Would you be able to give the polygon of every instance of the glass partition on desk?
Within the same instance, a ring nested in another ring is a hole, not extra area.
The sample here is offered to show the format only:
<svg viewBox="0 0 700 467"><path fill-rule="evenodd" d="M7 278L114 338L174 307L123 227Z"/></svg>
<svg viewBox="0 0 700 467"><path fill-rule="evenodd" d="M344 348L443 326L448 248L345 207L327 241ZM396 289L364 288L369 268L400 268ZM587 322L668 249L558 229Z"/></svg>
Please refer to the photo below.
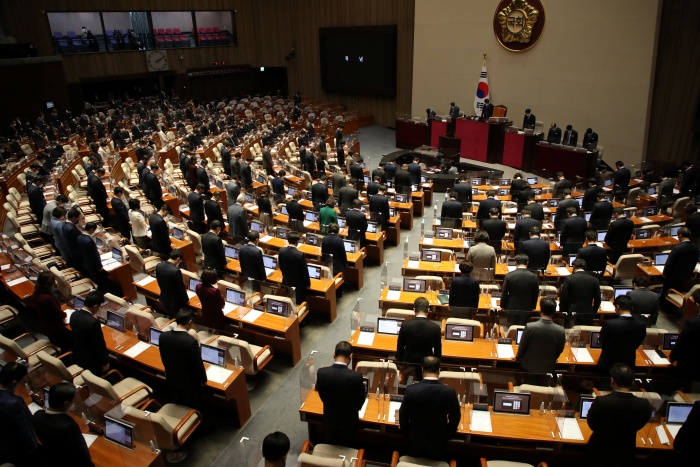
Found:
<svg viewBox="0 0 700 467"><path fill-rule="evenodd" d="M104 431L106 439L125 448L130 450L134 449L137 443L154 451L159 449L158 442L155 433L156 429L156 425L150 412L123 404L117 404L110 410L104 414ZM120 454L123 452L119 450Z"/></svg>
<svg viewBox="0 0 700 467"><path fill-rule="evenodd" d="M463 219L459 218L443 217L442 216L437 218L435 223L435 227L455 229L462 230Z"/></svg>
<svg viewBox="0 0 700 467"><path fill-rule="evenodd" d="M241 285L246 297L246 307L254 308L249 313L258 313L262 312L281 317L285 319L287 328L292 323L297 316L297 305L295 288L272 282L258 280L249 278Z"/></svg>
<svg viewBox="0 0 700 467"><path fill-rule="evenodd" d="M300 402L302 405L306 403L315 386L317 377L317 373L320 368L326 367L332 365L334 361L333 354L326 352L319 352L315 350L312 350L302 364L300 375Z"/></svg>

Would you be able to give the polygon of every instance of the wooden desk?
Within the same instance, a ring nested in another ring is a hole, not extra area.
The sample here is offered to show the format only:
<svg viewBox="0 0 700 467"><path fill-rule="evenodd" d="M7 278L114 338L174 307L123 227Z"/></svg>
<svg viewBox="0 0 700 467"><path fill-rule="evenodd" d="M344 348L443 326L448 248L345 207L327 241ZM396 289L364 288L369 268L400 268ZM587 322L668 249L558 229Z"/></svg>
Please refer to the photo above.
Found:
<svg viewBox="0 0 700 467"><path fill-rule="evenodd" d="M410 230L412 230L413 219L414 215L413 207L413 203L398 203L394 201L390 201L390 207L395 207L393 208L398 209L401 222L401 227Z"/></svg>
<svg viewBox="0 0 700 467"><path fill-rule="evenodd" d="M413 211L415 216L420 217L424 217L425 203L425 193L421 191L422 192L412 192L411 199L413 203Z"/></svg>
<svg viewBox="0 0 700 467"><path fill-rule="evenodd" d="M636 228L642 227L646 225L657 224L661 226L669 223L673 221L673 218L669 216L661 214L661 215L639 217L635 216L630 218L633 222Z"/></svg>
<svg viewBox="0 0 700 467"><path fill-rule="evenodd" d="M123 335L106 326L102 328L108 351L119 363L138 370L155 378L164 379L165 372L158 348L151 345L144 351L134 358L128 356L124 353L141 341L128 329ZM203 392L203 397L209 401L236 412L238 425L242 427L251 415L251 411L244 370L227 364L227 369L233 371L232 375L222 384L208 381Z"/></svg>
<svg viewBox="0 0 700 467"><path fill-rule="evenodd" d="M108 270L109 278L120 283L125 299L130 301L136 299L137 295L136 290L133 284L133 277L130 264L129 263L125 263L109 271Z"/></svg>
<svg viewBox="0 0 700 467"><path fill-rule="evenodd" d="M400 226L401 216L395 216L390 218L386 232L386 241L396 246L400 246Z"/></svg>

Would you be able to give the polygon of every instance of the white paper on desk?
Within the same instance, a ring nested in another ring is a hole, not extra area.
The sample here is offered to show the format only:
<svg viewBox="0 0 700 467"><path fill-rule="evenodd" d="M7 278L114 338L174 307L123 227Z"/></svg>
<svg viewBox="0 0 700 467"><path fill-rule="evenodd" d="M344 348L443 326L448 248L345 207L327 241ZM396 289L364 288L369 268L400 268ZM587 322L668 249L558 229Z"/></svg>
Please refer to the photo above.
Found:
<svg viewBox="0 0 700 467"><path fill-rule="evenodd" d="M206 372L207 376L207 380L220 384L223 384L233 373L233 371L214 365L210 365Z"/></svg>
<svg viewBox="0 0 700 467"><path fill-rule="evenodd" d="M363 419L365 414L369 399L365 399L365 400L362 407L361 408L358 413L360 419Z"/></svg>
<svg viewBox="0 0 700 467"><path fill-rule="evenodd" d="M256 310L250 310L246 315L241 318L242 320L247 322L252 323L258 319L263 313L262 311Z"/></svg>
<svg viewBox="0 0 700 467"><path fill-rule="evenodd" d="M666 424L665 426L668 431L674 439L675 439L682 425L683 424ZM663 430L663 426L660 425L656 427L657 433L658 435L659 430ZM666 444L670 444L668 443L663 443ZM658 437L661 438L661 436Z"/></svg>
<svg viewBox="0 0 700 467"><path fill-rule="evenodd" d="M106 261L112 259L112 256L111 252L108 252L101 255L100 256L101 261Z"/></svg>
<svg viewBox="0 0 700 467"><path fill-rule="evenodd" d="M546 229L554 229L554 225L550 223L545 223L544 225L543 223L543 228Z"/></svg>
<svg viewBox="0 0 700 467"><path fill-rule="evenodd" d="M653 221L652 220L646 217L640 217L638 218L641 222L645 223L649 223Z"/></svg>
<svg viewBox="0 0 700 467"><path fill-rule="evenodd" d="M156 278L151 276L148 276L136 282L136 284L142 287L144 287L151 283L152 282L156 281Z"/></svg>
<svg viewBox="0 0 700 467"><path fill-rule="evenodd" d="M400 409L401 405L401 402L395 401L390 401L389 406L389 412L387 417L387 421L391 423L395 423L396 419L395 415L396 411Z"/></svg>
<svg viewBox="0 0 700 467"><path fill-rule="evenodd" d="M105 264L103 264L103 269L104 267L105 271L111 271L121 266L121 263L115 261Z"/></svg>
<svg viewBox="0 0 700 467"><path fill-rule="evenodd" d="M515 266L509 265L508 267L507 265L508 272L512 272L512 271L516 270L517 266Z"/></svg>
<svg viewBox="0 0 700 467"><path fill-rule="evenodd" d="M594 362L594 361L587 348L571 348L572 353L576 361L582 363L586 362L590 363Z"/></svg>
<svg viewBox="0 0 700 467"><path fill-rule="evenodd" d="M513 348L511 344L498 344L497 347L497 352L498 358L506 359L515 357L513 350Z"/></svg>
<svg viewBox="0 0 700 467"><path fill-rule="evenodd" d="M264 242L269 242L273 237L269 235L265 235L264 237L260 238L260 241L266 243Z"/></svg>
<svg viewBox="0 0 700 467"><path fill-rule="evenodd" d="M38 411L42 410L42 409L37 403L33 402L31 402L28 406L29 409L32 415Z"/></svg>
<svg viewBox="0 0 700 467"><path fill-rule="evenodd" d="M97 435L84 433L83 436L86 444L88 448L92 445L97 438Z"/></svg>
<svg viewBox="0 0 700 467"><path fill-rule="evenodd" d="M434 239L431 237L427 237L423 239L423 243L425 244L432 245Z"/></svg>
<svg viewBox="0 0 700 467"><path fill-rule="evenodd" d="M441 219L436 219L435 221L435 225L438 226L442 225L441 224Z"/></svg>
<svg viewBox="0 0 700 467"><path fill-rule="evenodd" d="M567 268L565 267L557 267L556 270L558 275L561 276L567 276L571 274Z"/></svg>
<svg viewBox="0 0 700 467"><path fill-rule="evenodd" d="M303 220L303 223L304 227L308 227L309 226L313 223L310 221L305 220L304 222Z"/></svg>
<svg viewBox="0 0 700 467"><path fill-rule="evenodd" d="M399 300L401 295L401 291L391 290L387 292L386 300L391 301L397 301Z"/></svg>
<svg viewBox="0 0 700 467"><path fill-rule="evenodd" d="M374 338L375 334L372 332L360 332L360 335L358 336L357 343L356 345L371 346L373 343Z"/></svg>
<svg viewBox="0 0 700 467"><path fill-rule="evenodd" d="M9 287L11 287L20 284L29 280L27 277L21 277L14 280L9 281L6 285Z"/></svg>
<svg viewBox="0 0 700 467"><path fill-rule="evenodd" d="M134 358L138 356L138 355L146 350L150 347L150 344L149 344L145 342L139 342L133 346L128 350L124 352L124 355L129 356L127 357Z"/></svg>
<svg viewBox="0 0 700 467"><path fill-rule="evenodd" d="M492 427L490 413L489 411L473 410L471 412L471 417L470 430L473 431L491 433L492 431Z"/></svg>
<svg viewBox="0 0 700 467"><path fill-rule="evenodd" d="M455 264L454 267L454 272L461 272L459 268L459 264Z"/></svg>
<svg viewBox="0 0 700 467"><path fill-rule="evenodd" d="M187 290L186 292L189 300L190 299L192 299L195 295L196 297L196 293L190 290Z"/></svg>
<svg viewBox="0 0 700 467"><path fill-rule="evenodd" d="M77 310L74 309L67 309L65 310L66 316L65 320L64 318L64 323L67 324L69 324L71 315Z"/></svg>
<svg viewBox="0 0 700 467"><path fill-rule="evenodd" d="M470 248L469 242L465 241L463 243L463 247L466 248Z"/></svg>
<svg viewBox="0 0 700 467"><path fill-rule="evenodd" d="M498 298L491 298L491 305L493 308L497 308L499 307L500 299Z"/></svg>
<svg viewBox="0 0 700 467"><path fill-rule="evenodd" d="M514 229L516 224L514 223L509 223L508 222L507 227L509 230L513 230Z"/></svg>
<svg viewBox="0 0 700 467"><path fill-rule="evenodd" d="M667 358L663 358L658 355L655 350L645 350L644 352L654 365L655 364L669 364L670 366L670 362Z"/></svg>
<svg viewBox="0 0 700 467"><path fill-rule="evenodd" d="M223 313L226 314L227 314L237 309L237 305L235 305L229 302L225 302L223 309Z"/></svg>
<svg viewBox="0 0 700 467"><path fill-rule="evenodd" d="M419 268L420 263L419 261L415 261L409 260L407 264L407 267L410 268L415 269Z"/></svg>
<svg viewBox="0 0 700 467"><path fill-rule="evenodd" d="M601 301L600 308L601 311L606 312L613 312L615 311L615 307L612 301L604 300L606 301Z"/></svg>
<svg viewBox="0 0 700 467"><path fill-rule="evenodd" d="M0 267L0 270L4 270L11 269L9 268L13 265L11 264L5 264Z"/></svg>
<svg viewBox="0 0 700 467"><path fill-rule="evenodd" d="M583 440L584 438L580 429L577 419L574 418L558 417L557 422L561 439L579 440Z"/></svg>

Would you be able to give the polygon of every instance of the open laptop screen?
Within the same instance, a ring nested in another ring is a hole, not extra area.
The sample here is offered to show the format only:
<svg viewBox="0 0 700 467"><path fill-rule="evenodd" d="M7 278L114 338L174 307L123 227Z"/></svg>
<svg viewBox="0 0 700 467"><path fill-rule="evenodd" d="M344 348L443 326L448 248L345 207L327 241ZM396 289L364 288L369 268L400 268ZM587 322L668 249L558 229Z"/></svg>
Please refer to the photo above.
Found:
<svg viewBox="0 0 700 467"><path fill-rule="evenodd" d="M588 412L592 404L595 399L594 397L585 396L581 396L579 404L579 419L583 420L587 419Z"/></svg>
<svg viewBox="0 0 700 467"><path fill-rule="evenodd" d="M652 238L651 237L651 229L647 228L640 228L635 230L635 236L637 240L646 239Z"/></svg>
<svg viewBox="0 0 700 467"><path fill-rule="evenodd" d="M678 234L679 230L685 225L675 225L677 226L673 226L670 228L669 235L674 237L678 236Z"/></svg>
<svg viewBox="0 0 700 467"><path fill-rule="evenodd" d="M306 211L305 214L305 221L312 222L318 222L318 213L314 211Z"/></svg>
<svg viewBox="0 0 700 467"><path fill-rule="evenodd" d="M311 265L307 265L308 272L311 279L320 279L321 277L321 269L319 266Z"/></svg>
<svg viewBox="0 0 700 467"><path fill-rule="evenodd" d="M197 284L198 285L202 283L201 280L194 278L190 278L189 281L189 290L194 291L196 291Z"/></svg>
<svg viewBox="0 0 700 467"><path fill-rule="evenodd" d="M530 407L531 394L527 393L516 393L504 391L494 391L494 398L493 411L496 413L505 413L512 414L529 415Z"/></svg>
<svg viewBox="0 0 700 467"><path fill-rule="evenodd" d="M267 255L263 255L263 263L265 268L268 269L277 269L277 260L273 256Z"/></svg>
<svg viewBox="0 0 700 467"><path fill-rule="evenodd" d="M670 253L656 253L654 259L655 257L654 261L655 265L665 265L667 260L668 260L669 254Z"/></svg>
<svg viewBox="0 0 700 467"><path fill-rule="evenodd" d="M125 333L125 316L109 310L107 312L107 326L121 333Z"/></svg>
<svg viewBox="0 0 700 467"><path fill-rule="evenodd" d="M201 346L201 357L204 362L223 367L225 366L225 354L226 350L219 347L203 344Z"/></svg>
<svg viewBox="0 0 700 467"><path fill-rule="evenodd" d="M150 327L149 340L150 343L155 346L159 346L159 340L162 333L163 332L159 329L154 327Z"/></svg>
<svg viewBox="0 0 700 467"><path fill-rule="evenodd" d="M225 257L228 259L233 259L237 260L239 257L239 249L240 248L229 245L225 245L224 249L225 251Z"/></svg>
<svg viewBox="0 0 700 467"><path fill-rule="evenodd" d="M389 318L385 318L379 317L377 321L377 332L381 334L398 335L400 330L401 325L403 320Z"/></svg>
<svg viewBox="0 0 700 467"><path fill-rule="evenodd" d="M521 340L524 333L525 328L519 328L521 329L517 329L516 338L516 345L520 345Z"/></svg>
<svg viewBox="0 0 700 467"><path fill-rule="evenodd" d="M623 295L627 295L627 291L628 292L634 289L633 288L629 286L614 286L614 299L618 298L618 297Z"/></svg>
<svg viewBox="0 0 700 467"><path fill-rule="evenodd" d="M123 256L120 248L112 248L112 259L120 263L123 263Z"/></svg>
<svg viewBox="0 0 700 467"><path fill-rule="evenodd" d="M441 239L451 239L453 236L453 232L451 228L436 228L435 233L435 237Z"/></svg>
<svg viewBox="0 0 700 467"><path fill-rule="evenodd" d="M532 185L534 185L538 183L538 178L536 177L530 177L532 178L527 178L527 182Z"/></svg>
<svg viewBox="0 0 700 467"><path fill-rule="evenodd" d="M105 438L112 442L128 449L133 449L134 445L133 432L134 426L126 422L105 416Z"/></svg>
<svg viewBox="0 0 700 467"><path fill-rule="evenodd" d="M663 335L664 341L663 339L663 343L662 350L672 351L675 346L675 345L680 334L678 333L668 333Z"/></svg>
<svg viewBox="0 0 700 467"><path fill-rule="evenodd" d="M320 242L319 243L319 238L316 234L308 233L305 236L305 240L306 244L314 246L318 246Z"/></svg>
<svg viewBox="0 0 700 467"><path fill-rule="evenodd" d="M422 252L421 259L422 261L433 262L440 262L441 260L441 251L437 250L424 249Z"/></svg>
<svg viewBox="0 0 700 467"><path fill-rule="evenodd" d="M472 342L474 337L474 326L470 325L450 323L451 324L446 324L445 331L445 339L448 340L470 342Z"/></svg>
<svg viewBox="0 0 700 467"><path fill-rule="evenodd" d="M273 299L267 299L266 312L280 316L285 317L289 315L289 310L288 303L281 301Z"/></svg>
<svg viewBox="0 0 700 467"><path fill-rule="evenodd" d="M173 229L173 237L179 240L183 240L183 233L182 229L175 227Z"/></svg>
<svg viewBox="0 0 700 467"><path fill-rule="evenodd" d="M677 424L683 424L686 420L689 414L692 409L693 405L692 403L668 402L667 404L666 419L666 423Z"/></svg>
<svg viewBox="0 0 700 467"><path fill-rule="evenodd" d="M226 301L233 304L240 306L245 305L245 292L236 289L226 288Z"/></svg>
<svg viewBox="0 0 700 467"><path fill-rule="evenodd" d="M255 231L259 233L263 233L265 228L263 223L260 222L252 219L251 224L251 230Z"/></svg>
<svg viewBox="0 0 700 467"><path fill-rule="evenodd" d="M403 290L405 291L423 293L426 291L426 281L423 279L404 278L403 283Z"/></svg>
<svg viewBox="0 0 700 467"><path fill-rule="evenodd" d="M598 331L592 331L590 334L590 348L597 349L601 348L600 337L600 332Z"/></svg>
<svg viewBox="0 0 700 467"><path fill-rule="evenodd" d="M603 231L598 231L597 236L597 241L600 242L604 242L607 234L607 231L605 230Z"/></svg>

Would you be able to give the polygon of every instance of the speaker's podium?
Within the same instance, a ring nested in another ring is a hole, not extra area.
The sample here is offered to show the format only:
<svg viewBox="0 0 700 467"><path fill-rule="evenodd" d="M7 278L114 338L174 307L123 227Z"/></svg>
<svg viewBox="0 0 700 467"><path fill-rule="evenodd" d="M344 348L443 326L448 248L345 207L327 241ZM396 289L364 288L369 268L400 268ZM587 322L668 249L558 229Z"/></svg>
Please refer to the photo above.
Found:
<svg viewBox="0 0 700 467"><path fill-rule="evenodd" d="M483 162L496 163L501 163L503 151L504 137L505 128L509 125L506 117L493 117L487 122L481 120L467 119L460 119L456 121L455 137L461 139L461 157Z"/></svg>
<svg viewBox="0 0 700 467"><path fill-rule="evenodd" d="M534 168L533 165L537 142L541 141L544 135L542 133L536 134L530 129L522 131L515 127L509 127L505 133L503 151L502 163L508 166L526 171L530 171Z"/></svg>

